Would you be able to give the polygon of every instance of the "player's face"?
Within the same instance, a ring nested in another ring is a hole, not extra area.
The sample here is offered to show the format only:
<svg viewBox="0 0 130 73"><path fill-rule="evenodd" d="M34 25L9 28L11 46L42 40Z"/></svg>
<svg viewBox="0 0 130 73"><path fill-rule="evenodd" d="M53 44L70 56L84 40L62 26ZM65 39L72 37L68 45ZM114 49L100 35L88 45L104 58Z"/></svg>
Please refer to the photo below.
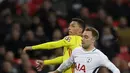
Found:
<svg viewBox="0 0 130 73"><path fill-rule="evenodd" d="M82 29L76 21L72 21L69 26L68 28L69 32L69 35L79 35L77 34L82 33Z"/></svg>
<svg viewBox="0 0 130 73"><path fill-rule="evenodd" d="M94 41L94 39L92 35L92 32L90 31L84 31L82 35L82 45L84 48L88 48Z"/></svg>

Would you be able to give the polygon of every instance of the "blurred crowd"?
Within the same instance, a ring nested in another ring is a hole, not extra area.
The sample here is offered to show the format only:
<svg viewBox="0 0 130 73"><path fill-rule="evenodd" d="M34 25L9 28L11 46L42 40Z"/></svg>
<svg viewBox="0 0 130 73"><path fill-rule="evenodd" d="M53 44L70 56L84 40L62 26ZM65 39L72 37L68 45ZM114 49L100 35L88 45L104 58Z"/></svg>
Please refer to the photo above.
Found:
<svg viewBox="0 0 130 73"><path fill-rule="evenodd" d="M108 56L109 59L120 69L121 73L130 73L130 55L129 51L130 43L130 33L129 35L130 27L130 4L129 0L0 0L0 73L46 73L57 68L57 66L53 65L49 66L45 66L43 70L41 72L37 72L36 67L35 69L36 64L35 61L36 59L40 59L42 60L54 58L58 56L62 55L62 49L52 50L44 50L30 51L26 52L29 54L24 54L22 53L22 49L26 46L36 45L50 41L55 41L61 39L65 36L68 35L67 32L67 28L72 18L77 17L83 19L87 25L94 27L99 31L100 37L98 41L96 43L96 47L97 47ZM104 70L102 70L98 73L109 73Z"/></svg>

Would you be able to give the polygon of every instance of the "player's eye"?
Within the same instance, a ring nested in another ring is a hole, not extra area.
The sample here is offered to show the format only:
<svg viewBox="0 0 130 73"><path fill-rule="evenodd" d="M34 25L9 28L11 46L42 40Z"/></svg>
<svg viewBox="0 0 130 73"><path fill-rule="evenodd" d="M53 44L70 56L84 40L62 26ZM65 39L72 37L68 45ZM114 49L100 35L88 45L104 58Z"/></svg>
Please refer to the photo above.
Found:
<svg viewBox="0 0 130 73"><path fill-rule="evenodd" d="M87 39L89 38L87 35L83 36Z"/></svg>
<svg viewBox="0 0 130 73"><path fill-rule="evenodd" d="M75 25L72 25L72 27L75 27Z"/></svg>

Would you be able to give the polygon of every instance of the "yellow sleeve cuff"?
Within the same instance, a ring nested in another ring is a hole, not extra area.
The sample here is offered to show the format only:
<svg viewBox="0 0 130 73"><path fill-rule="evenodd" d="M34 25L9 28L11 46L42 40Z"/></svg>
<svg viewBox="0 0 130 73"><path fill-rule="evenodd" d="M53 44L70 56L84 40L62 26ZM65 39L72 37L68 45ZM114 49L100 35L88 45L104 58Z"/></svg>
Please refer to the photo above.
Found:
<svg viewBox="0 0 130 73"><path fill-rule="evenodd" d="M63 61L63 56L62 56L49 60L44 60L44 65L52 65L61 64Z"/></svg>

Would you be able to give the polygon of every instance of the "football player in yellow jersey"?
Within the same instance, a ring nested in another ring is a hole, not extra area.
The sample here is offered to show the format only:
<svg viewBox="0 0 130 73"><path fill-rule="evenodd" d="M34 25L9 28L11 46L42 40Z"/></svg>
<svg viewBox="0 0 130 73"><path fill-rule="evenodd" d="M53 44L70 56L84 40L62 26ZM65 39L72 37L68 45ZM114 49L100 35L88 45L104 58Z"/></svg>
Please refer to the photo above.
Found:
<svg viewBox="0 0 130 73"><path fill-rule="evenodd" d="M47 49L49 50L57 48L64 47L64 49L63 56L58 57L50 60L43 60L45 61L38 60L39 66L38 70L39 69L40 71L43 67L43 65L51 65L60 64L65 61L70 57L72 50L81 45L81 41L82 37L81 37L83 29L84 29L84 21L78 18L73 18L68 28L69 31L69 35L60 40L51 42L49 42L37 45L31 46L26 46L23 50L23 52L26 52L28 50L33 50L44 49L42 50ZM70 68L64 71L66 72L63 73L73 73L73 69L71 68Z"/></svg>

